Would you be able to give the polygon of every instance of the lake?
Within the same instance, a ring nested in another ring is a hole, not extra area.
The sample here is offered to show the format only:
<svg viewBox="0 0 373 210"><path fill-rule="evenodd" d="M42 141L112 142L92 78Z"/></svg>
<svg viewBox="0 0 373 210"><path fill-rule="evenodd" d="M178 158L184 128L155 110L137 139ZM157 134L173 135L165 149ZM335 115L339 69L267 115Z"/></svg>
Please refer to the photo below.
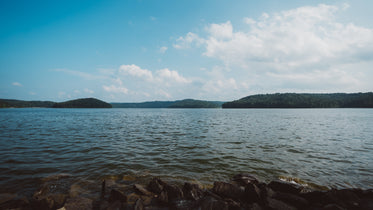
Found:
<svg viewBox="0 0 373 210"><path fill-rule="evenodd" d="M25 108L23 109L0 109L0 192L25 193L35 191L42 178L55 174L65 173L70 174L76 179L88 182L97 182L108 177L116 177L123 180L129 177L146 178L156 176L181 182L193 180L206 185L219 180L226 181L239 172L247 172L255 175L264 182L279 178L294 179L317 186L341 188L359 187L364 189L373 187L373 109L67 109Z"/></svg>

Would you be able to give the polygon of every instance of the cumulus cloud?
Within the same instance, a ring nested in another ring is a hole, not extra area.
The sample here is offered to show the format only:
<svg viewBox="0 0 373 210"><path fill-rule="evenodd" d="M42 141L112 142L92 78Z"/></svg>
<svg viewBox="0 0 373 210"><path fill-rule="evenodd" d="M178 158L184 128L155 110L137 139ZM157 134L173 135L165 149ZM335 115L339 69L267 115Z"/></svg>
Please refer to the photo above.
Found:
<svg viewBox="0 0 373 210"><path fill-rule="evenodd" d="M175 82L181 84L185 83L189 83L192 81L182 76L176 71L170 70L166 68L167 69L163 69L156 71L158 80L166 82Z"/></svg>
<svg viewBox="0 0 373 210"><path fill-rule="evenodd" d="M205 40L201 38L196 34L191 32L190 32L186 34L187 35L183 37L179 37L176 41L178 42L172 46L175 48L178 49L187 49L192 47L195 46L199 47L199 46L205 42Z"/></svg>
<svg viewBox="0 0 373 210"><path fill-rule="evenodd" d="M146 69L142 69L138 66L133 64L131 65L124 65L120 66L119 71L124 74L128 74L128 75L136 77L143 78L147 80L152 80L153 78L152 72Z"/></svg>
<svg viewBox="0 0 373 210"><path fill-rule="evenodd" d="M264 82L268 87L276 88L276 84L284 86L285 82L273 82L276 81L302 81L312 89L317 87L321 81L328 84L322 86L327 89L329 85L335 87L349 87L364 83L366 79L360 75L368 75L368 69L356 69L356 65L366 62L372 63L373 57L373 29L359 26L352 23L338 22L338 14L349 8L346 3L340 6L320 4L316 6L306 6L271 14L264 13L258 18L244 17L243 21L250 27L234 28L230 21L218 24L214 23L207 26L205 36L189 32L185 37L178 38L177 43L181 41L186 47L175 47L179 49L185 49L192 46L203 47L204 51L203 56L220 60L226 68L235 71L242 68L241 74L246 72L246 76L234 77L238 81L253 77L259 78L263 81L250 81L255 87L262 86ZM219 86L218 79L213 86ZM264 80L272 80L266 84ZM344 68L347 64L351 68ZM294 91L298 86L294 85Z"/></svg>

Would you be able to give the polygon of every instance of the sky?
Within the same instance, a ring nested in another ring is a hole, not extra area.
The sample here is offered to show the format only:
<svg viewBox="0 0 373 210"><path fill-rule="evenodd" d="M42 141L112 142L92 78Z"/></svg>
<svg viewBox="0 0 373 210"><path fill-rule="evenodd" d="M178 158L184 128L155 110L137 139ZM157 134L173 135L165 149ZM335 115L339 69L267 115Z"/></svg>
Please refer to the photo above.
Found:
<svg viewBox="0 0 373 210"><path fill-rule="evenodd" d="M63 101L81 98L93 97L109 102L130 102L179 100L189 98L204 100L232 101L249 95L259 94L292 92L299 93L372 92L373 86L373 0L348 0L344 1L330 0L265 0L261 1L241 0L230 1L226 0L116 0L90 0L84 1L70 0L58 1L0 0L0 98L27 100L40 100Z"/></svg>

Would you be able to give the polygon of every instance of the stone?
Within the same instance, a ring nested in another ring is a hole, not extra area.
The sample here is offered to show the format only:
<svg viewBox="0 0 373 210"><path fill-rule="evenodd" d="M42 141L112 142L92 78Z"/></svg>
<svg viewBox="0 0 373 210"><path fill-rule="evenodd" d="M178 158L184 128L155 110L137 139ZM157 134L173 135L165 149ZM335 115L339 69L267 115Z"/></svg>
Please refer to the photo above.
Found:
<svg viewBox="0 0 373 210"><path fill-rule="evenodd" d="M297 194L301 192L303 188L301 185L299 185L283 181L279 180L274 180L276 181L271 181L268 185L268 187L275 191L285 192L286 193Z"/></svg>
<svg viewBox="0 0 373 210"><path fill-rule="evenodd" d="M67 199L67 200L64 206L62 207L66 210L91 210L93 207L93 201L90 199L83 197L78 196L78 197L71 198Z"/></svg>
<svg viewBox="0 0 373 210"><path fill-rule="evenodd" d="M256 184L259 183L258 179L254 176L250 174L246 173L241 173L239 174L238 174L234 176L233 176L232 180L242 186L244 186L250 183L252 184Z"/></svg>
<svg viewBox="0 0 373 210"><path fill-rule="evenodd" d="M295 207L278 200L277 199L267 198L267 207L271 208L269 209L284 210L295 210L298 208L295 208Z"/></svg>
<svg viewBox="0 0 373 210"><path fill-rule="evenodd" d="M309 202L305 199L299 196L293 194L278 192L274 194L273 198L284 202L300 209L304 209L305 207L309 206Z"/></svg>
<svg viewBox="0 0 373 210"><path fill-rule="evenodd" d="M161 180L160 179L155 177L155 178L152 179L148 185L148 189L152 192L156 194L160 194L163 190L164 187L163 186L165 183Z"/></svg>
<svg viewBox="0 0 373 210"><path fill-rule="evenodd" d="M212 191L217 194L225 198L231 198L234 200L241 200L243 197L244 199L245 188L240 187L229 183L221 182L214 182L214 185Z"/></svg>
<svg viewBox="0 0 373 210"><path fill-rule="evenodd" d="M336 204L327 204L329 205L325 205L322 209L323 210L344 210L346 209L339 206Z"/></svg>
<svg viewBox="0 0 373 210"><path fill-rule="evenodd" d="M167 192L168 201L172 201L183 198L183 193L181 189L177 186L166 184L165 183L164 190L166 192Z"/></svg>
<svg viewBox="0 0 373 210"><path fill-rule="evenodd" d="M109 199L108 199L110 203L117 201L123 202L123 203L127 202L127 196L122 192L118 190L114 189L112 189L110 193Z"/></svg>
<svg viewBox="0 0 373 210"><path fill-rule="evenodd" d="M248 183L245 188L244 196L242 200L247 203L251 203L260 202L261 200L261 192L260 188L255 185L257 184L252 183Z"/></svg>
<svg viewBox="0 0 373 210"><path fill-rule="evenodd" d="M198 209L209 210L228 210L229 208L227 202L220 200L214 199L216 198L209 196L204 197L206 198L201 199L200 204Z"/></svg>
<svg viewBox="0 0 373 210"><path fill-rule="evenodd" d="M204 193L202 189L196 184L193 184L186 182L183 187L182 189L185 199L194 200L198 200L202 197Z"/></svg>
<svg viewBox="0 0 373 210"><path fill-rule="evenodd" d="M144 209L144 205L141 199L138 199L135 204L134 209L135 210L143 210Z"/></svg>
<svg viewBox="0 0 373 210"><path fill-rule="evenodd" d="M135 190L143 195L151 196L153 194L142 186L143 185L138 184L134 184L134 188Z"/></svg>

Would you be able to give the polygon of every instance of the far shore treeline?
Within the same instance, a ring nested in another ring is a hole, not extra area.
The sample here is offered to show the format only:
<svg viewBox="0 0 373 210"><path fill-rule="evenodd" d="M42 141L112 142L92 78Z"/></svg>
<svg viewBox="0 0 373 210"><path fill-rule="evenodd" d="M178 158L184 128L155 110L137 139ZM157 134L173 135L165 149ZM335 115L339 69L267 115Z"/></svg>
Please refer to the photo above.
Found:
<svg viewBox="0 0 373 210"><path fill-rule="evenodd" d="M0 108L22 108L31 107L54 108L373 108L373 92L368 92L366 93L328 93L324 94L306 93L289 93L261 94L248 96L231 102L211 101L188 99L173 101L155 101L136 103L109 103L93 98L83 98L59 103L50 101L28 101L9 99L0 99Z"/></svg>

